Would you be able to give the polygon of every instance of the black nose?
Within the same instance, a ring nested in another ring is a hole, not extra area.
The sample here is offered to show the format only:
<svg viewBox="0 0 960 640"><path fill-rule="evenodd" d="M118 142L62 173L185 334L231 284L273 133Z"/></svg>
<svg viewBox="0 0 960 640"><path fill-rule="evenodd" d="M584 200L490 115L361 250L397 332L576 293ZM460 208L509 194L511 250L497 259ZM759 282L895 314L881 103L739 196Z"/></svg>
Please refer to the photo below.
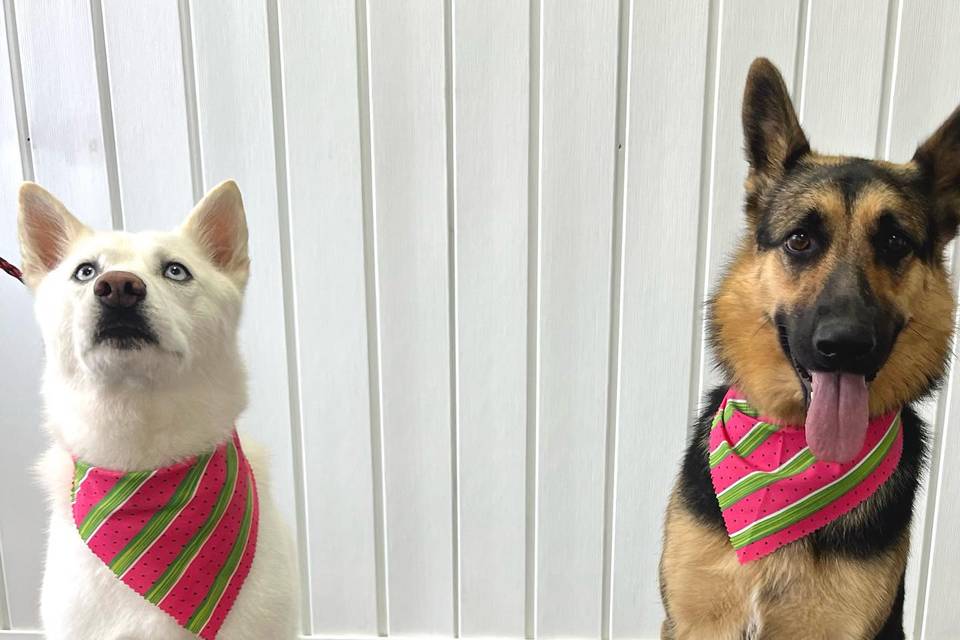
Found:
<svg viewBox="0 0 960 640"><path fill-rule="evenodd" d="M132 307L144 299L146 295L146 285L139 277L131 273L122 271L108 271L100 276L95 283L94 292L105 306L115 308L127 308Z"/></svg>
<svg viewBox="0 0 960 640"><path fill-rule="evenodd" d="M813 336L814 346L820 355L833 361L839 365L855 361L871 354L876 347L876 337L873 327L865 323L861 322L837 318L838 319L826 319L818 324Z"/></svg>

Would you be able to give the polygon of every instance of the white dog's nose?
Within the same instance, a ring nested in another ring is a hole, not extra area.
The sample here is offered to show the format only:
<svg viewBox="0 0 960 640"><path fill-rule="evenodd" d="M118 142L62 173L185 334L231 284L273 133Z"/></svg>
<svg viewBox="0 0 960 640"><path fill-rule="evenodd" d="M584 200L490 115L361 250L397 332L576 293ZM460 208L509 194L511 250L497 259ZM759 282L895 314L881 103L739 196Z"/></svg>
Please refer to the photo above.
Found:
<svg viewBox="0 0 960 640"><path fill-rule="evenodd" d="M108 271L100 276L95 283L94 293L106 307L121 308L131 308L146 297L146 285L139 277L129 272L121 271Z"/></svg>

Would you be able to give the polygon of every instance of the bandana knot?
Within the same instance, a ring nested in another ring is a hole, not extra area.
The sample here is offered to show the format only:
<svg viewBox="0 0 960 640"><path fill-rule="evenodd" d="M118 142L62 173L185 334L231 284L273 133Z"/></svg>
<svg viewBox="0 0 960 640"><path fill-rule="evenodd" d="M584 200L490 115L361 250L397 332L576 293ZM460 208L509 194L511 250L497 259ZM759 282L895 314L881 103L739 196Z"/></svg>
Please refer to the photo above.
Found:
<svg viewBox="0 0 960 640"><path fill-rule="evenodd" d="M72 493L72 513L79 535L90 550L127 586L176 620L181 626L205 640L214 640L233 604L251 567L257 540L259 506L254 476L234 431L233 437L209 453L160 469L122 473L76 461Z"/></svg>
<svg viewBox="0 0 960 640"><path fill-rule="evenodd" d="M808 448L802 426L781 426L763 420L736 389L730 387L713 421L709 441L709 467L716 495L730 540L740 562L744 563L766 556L782 546L808 535L846 514L873 495L891 475L899 462L903 447L903 437L899 410L873 419L869 423L864 444L859 454L847 463L818 461Z"/></svg>

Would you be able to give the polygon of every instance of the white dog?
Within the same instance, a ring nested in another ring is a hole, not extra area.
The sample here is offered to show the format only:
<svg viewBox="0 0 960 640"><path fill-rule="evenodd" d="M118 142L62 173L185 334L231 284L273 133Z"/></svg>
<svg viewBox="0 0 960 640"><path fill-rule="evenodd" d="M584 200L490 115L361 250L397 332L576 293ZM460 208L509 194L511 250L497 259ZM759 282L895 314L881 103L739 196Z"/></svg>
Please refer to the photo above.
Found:
<svg viewBox="0 0 960 640"><path fill-rule="evenodd" d="M246 403L245 374L237 343L237 329L249 267L246 223L240 193L235 183L227 180L208 193L178 230L170 233L94 232L72 216L56 198L32 182L21 186L19 227L25 280L33 290L47 355L43 385L48 430L54 442L38 466L51 500L52 511L41 601L42 620L49 640L184 640L215 637L219 640L284 640L295 637L297 624L297 580L291 536L269 497L266 471L260 458L248 465L232 434ZM137 573L163 573L168 581L157 579L148 596L130 586ZM177 484L177 493L161 495L164 483ZM155 512L143 507L159 500L166 504ZM94 506L83 516L84 500Z"/></svg>

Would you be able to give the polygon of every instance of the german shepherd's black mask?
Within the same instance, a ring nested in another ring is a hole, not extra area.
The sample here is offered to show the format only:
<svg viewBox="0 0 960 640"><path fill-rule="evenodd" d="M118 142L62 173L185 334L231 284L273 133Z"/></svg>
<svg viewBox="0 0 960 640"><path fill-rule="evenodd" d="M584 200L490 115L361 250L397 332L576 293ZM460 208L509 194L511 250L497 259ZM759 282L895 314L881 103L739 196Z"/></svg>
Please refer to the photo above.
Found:
<svg viewBox="0 0 960 640"><path fill-rule="evenodd" d="M781 75L769 61L758 58L750 68L743 101L743 124L749 172L746 182L746 223L741 243L709 306L710 342L728 385L734 385L763 416L785 424L804 425L807 444L819 460L845 461L854 457L863 445L868 418L902 408L903 452L896 470L878 491L848 514L766 556L741 566L730 544L712 484L707 460L710 425L727 387L710 392L692 435L668 510L660 577L666 616L662 638L765 639L902 638L903 583L913 502L926 452L924 425L909 405L932 390L945 372L952 337L954 302L943 256L960 223L960 108L904 163L825 155L813 151L799 123Z"/></svg>

